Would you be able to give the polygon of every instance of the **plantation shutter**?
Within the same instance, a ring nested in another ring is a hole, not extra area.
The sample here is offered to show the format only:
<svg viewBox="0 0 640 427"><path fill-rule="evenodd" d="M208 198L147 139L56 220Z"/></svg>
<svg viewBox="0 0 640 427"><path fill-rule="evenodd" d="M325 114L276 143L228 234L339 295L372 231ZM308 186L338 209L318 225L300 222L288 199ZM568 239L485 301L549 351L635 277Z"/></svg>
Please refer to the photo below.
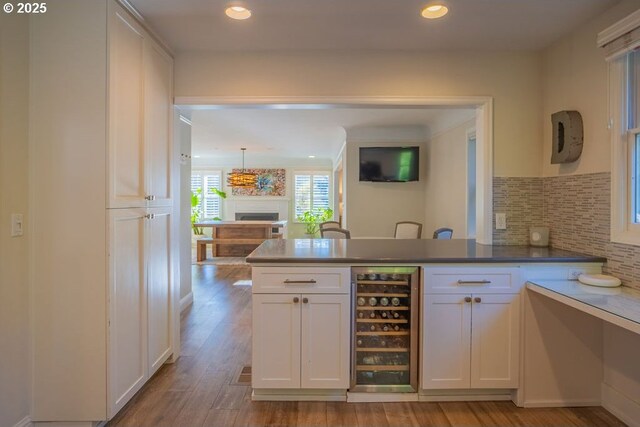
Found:
<svg viewBox="0 0 640 427"><path fill-rule="evenodd" d="M202 210L202 220L217 218L221 218L221 200L219 196L212 191L212 189L222 190L221 171L207 171L205 172L193 172L191 176L191 191L194 193L201 189L201 193L200 206Z"/></svg>
<svg viewBox="0 0 640 427"><path fill-rule="evenodd" d="M316 211L322 209L330 208L330 181L329 183L330 176L325 172L320 173L302 173L294 174L294 209L296 218L307 211Z"/></svg>

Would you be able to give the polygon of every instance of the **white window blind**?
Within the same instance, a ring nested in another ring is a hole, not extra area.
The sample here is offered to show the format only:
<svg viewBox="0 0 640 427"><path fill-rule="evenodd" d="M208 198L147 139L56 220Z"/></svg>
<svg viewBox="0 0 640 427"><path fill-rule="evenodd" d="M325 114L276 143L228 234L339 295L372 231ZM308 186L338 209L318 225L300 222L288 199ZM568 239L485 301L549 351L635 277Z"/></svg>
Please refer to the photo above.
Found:
<svg viewBox="0 0 640 427"><path fill-rule="evenodd" d="M296 218L300 215L307 211L315 211L330 207L330 175L326 172L315 172L305 173L301 172L294 174L294 209Z"/></svg>
<svg viewBox="0 0 640 427"><path fill-rule="evenodd" d="M221 178L223 174L219 171L205 171L203 172L193 172L191 176L191 191L195 193L201 189L200 207L202 211L202 220L206 219L221 218L221 198L211 190L215 189L222 190L222 183Z"/></svg>

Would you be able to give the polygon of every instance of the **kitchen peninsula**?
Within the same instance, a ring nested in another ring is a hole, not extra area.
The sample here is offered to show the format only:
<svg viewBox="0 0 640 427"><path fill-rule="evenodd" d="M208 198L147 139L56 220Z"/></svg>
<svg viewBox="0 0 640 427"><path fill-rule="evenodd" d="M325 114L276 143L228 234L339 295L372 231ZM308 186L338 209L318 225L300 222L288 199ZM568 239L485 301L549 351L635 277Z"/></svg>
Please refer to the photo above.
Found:
<svg viewBox="0 0 640 427"><path fill-rule="evenodd" d="M558 331L540 329L536 318L541 314L532 308L526 288L528 280L574 280L582 272L599 273L606 259L552 248L479 245L474 240L388 239L291 239L266 241L246 258L252 266L253 290L253 399L258 400L336 400L359 401L434 400L511 400L520 406L562 406L568 404L593 404L596 397L584 395L585 387L570 387L585 383L592 373L582 364L566 358L566 354L581 354L583 342L558 343L556 348L548 348L548 340ZM563 312L559 316L574 316Z"/></svg>

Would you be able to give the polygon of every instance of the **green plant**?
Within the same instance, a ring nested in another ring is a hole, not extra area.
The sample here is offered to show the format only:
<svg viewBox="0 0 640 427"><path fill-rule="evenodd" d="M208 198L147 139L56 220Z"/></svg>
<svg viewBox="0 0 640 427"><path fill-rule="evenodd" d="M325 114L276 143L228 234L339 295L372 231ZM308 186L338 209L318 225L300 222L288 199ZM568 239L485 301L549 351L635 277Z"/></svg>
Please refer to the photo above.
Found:
<svg viewBox="0 0 640 427"><path fill-rule="evenodd" d="M321 208L310 211L307 211L302 214L297 216L297 219L301 222L305 224L305 233L311 235L315 235L319 230L319 224L328 220L333 217L333 210L329 208Z"/></svg>
<svg viewBox="0 0 640 427"><path fill-rule="evenodd" d="M199 189L191 192L191 222L194 235L203 235L203 229L200 227L196 227L195 224L201 220L202 214L202 208L200 203L202 196L202 189Z"/></svg>

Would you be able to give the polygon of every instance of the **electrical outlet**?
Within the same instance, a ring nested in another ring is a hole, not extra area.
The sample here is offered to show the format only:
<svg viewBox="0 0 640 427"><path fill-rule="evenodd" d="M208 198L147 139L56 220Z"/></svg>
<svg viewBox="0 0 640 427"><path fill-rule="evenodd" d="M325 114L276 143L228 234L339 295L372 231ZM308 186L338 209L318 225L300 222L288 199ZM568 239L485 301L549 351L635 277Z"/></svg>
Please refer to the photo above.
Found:
<svg viewBox="0 0 640 427"><path fill-rule="evenodd" d="M505 230L507 229L506 218L506 213L496 213L495 215L496 229L499 230Z"/></svg>
<svg viewBox="0 0 640 427"><path fill-rule="evenodd" d="M11 236L14 237L18 237L23 235L23 214L12 214L11 217Z"/></svg>

